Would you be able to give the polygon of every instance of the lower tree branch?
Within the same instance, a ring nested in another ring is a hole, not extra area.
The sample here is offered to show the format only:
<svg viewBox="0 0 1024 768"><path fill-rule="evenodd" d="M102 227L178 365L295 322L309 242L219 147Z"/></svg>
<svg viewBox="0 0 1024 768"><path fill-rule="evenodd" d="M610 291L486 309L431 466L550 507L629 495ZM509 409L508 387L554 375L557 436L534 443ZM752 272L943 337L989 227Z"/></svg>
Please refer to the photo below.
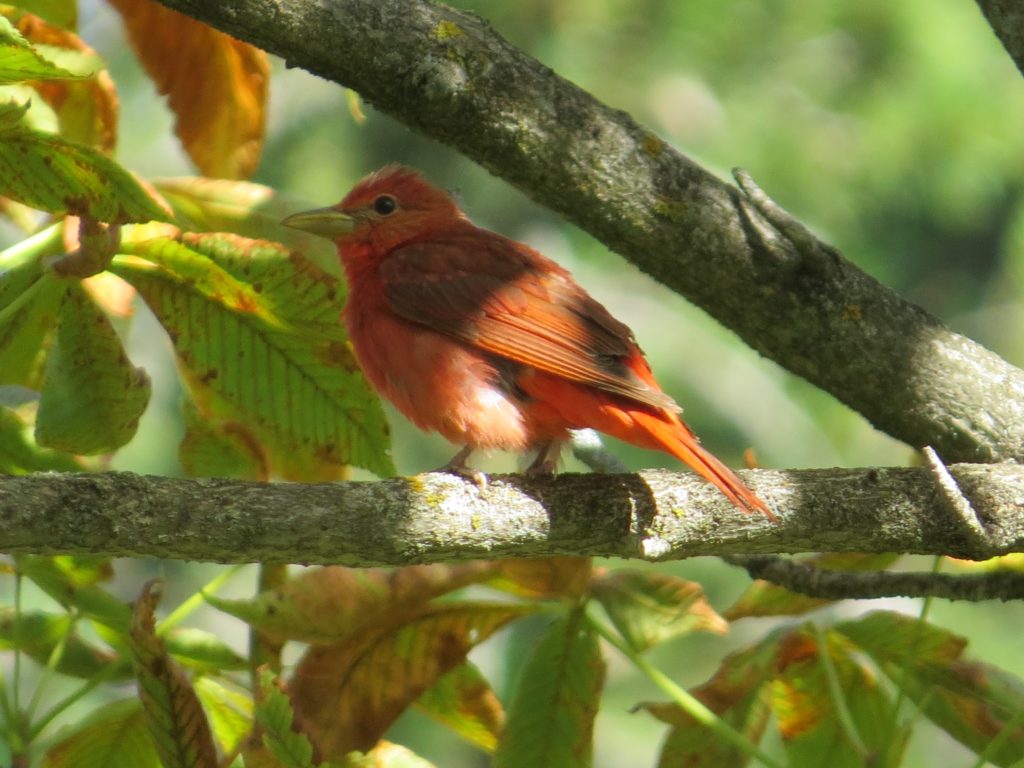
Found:
<svg viewBox="0 0 1024 768"><path fill-rule="evenodd" d="M0 552L83 553L226 562L270 561L361 566L540 555L585 555L661 560L693 556L818 551L942 554L979 559L1024 549L1024 466L1002 465L952 465L948 470L984 525L982 538L948 508L933 473L927 468L779 471L763 470L742 472L753 489L779 514L779 524L738 511L718 491L693 474L653 471L622 475L493 476L486 488L443 473L369 483L269 484L218 479L178 479L121 473L36 475L0 478Z"/></svg>
<svg viewBox="0 0 1024 768"><path fill-rule="evenodd" d="M625 114L602 103L511 45L474 14L419 0L160 0L163 4L200 19L321 76L355 89L370 103L429 136L449 144L567 218L717 318L756 349L863 413L876 427L916 447L931 444L949 461L1024 459L1024 373L895 294L812 236L792 237L797 228L777 225L786 218L746 183L742 191L718 179Z"/></svg>
<svg viewBox="0 0 1024 768"><path fill-rule="evenodd" d="M998 571L981 574L958 575L915 572L856 572L829 570L801 564L778 556L730 556L725 558L729 563L744 568L752 578L765 580L807 596L833 600L848 599L868 599L890 597L937 597L952 600L980 601L997 599L1003 601L1024 599L1024 573L1017 571Z"/></svg>

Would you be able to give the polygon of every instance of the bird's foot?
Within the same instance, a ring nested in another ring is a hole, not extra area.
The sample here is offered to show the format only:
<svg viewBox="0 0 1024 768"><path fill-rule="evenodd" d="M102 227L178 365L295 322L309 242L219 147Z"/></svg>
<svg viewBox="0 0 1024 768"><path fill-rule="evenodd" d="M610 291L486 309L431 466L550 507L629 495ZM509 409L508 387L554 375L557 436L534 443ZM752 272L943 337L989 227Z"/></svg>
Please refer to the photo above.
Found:
<svg viewBox="0 0 1024 768"><path fill-rule="evenodd" d="M461 449L449 462L434 471L456 475L463 478L471 481L482 491L487 490L488 478L484 472L468 467L467 460L474 450L468 445Z"/></svg>
<svg viewBox="0 0 1024 768"><path fill-rule="evenodd" d="M541 446L533 462L526 468L525 473L530 475L553 474L557 470L563 445L561 441L552 441Z"/></svg>

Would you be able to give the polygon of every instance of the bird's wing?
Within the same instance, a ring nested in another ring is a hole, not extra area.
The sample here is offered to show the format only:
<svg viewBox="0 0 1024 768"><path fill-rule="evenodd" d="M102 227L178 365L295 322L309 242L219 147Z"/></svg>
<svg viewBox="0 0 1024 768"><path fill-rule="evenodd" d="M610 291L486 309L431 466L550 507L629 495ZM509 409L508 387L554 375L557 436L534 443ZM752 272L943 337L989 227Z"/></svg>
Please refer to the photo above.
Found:
<svg viewBox="0 0 1024 768"><path fill-rule="evenodd" d="M397 315L432 328L495 355L658 408L680 411L674 401L659 389L629 328L620 322L572 280L568 272L528 247L494 234L473 228L469 231L399 247L380 263L379 274L389 304Z"/></svg>

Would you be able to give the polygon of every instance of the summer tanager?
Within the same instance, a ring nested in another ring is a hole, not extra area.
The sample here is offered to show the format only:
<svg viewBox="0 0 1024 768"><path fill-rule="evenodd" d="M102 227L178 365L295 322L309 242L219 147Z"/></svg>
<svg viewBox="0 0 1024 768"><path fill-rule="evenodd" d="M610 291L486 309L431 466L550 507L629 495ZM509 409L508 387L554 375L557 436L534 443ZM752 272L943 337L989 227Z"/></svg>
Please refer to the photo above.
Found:
<svg viewBox="0 0 1024 768"><path fill-rule="evenodd" d="M361 180L338 205L291 215L283 224L334 240L348 279L349 297L343 316L361 366L373 386L421 429L436 431L463 448L445 469L473 477L465 462L475 448L539 452L529 471L553 471L569 429L591 427L640 447L664 451L680 459L720 489L740 509L772 515L768 508L731 470L704 448L678 414L682 411L660 388L630 330L576 283L567 271L528 246L474 225L449 196L406 167L389 166Z"/></svg>

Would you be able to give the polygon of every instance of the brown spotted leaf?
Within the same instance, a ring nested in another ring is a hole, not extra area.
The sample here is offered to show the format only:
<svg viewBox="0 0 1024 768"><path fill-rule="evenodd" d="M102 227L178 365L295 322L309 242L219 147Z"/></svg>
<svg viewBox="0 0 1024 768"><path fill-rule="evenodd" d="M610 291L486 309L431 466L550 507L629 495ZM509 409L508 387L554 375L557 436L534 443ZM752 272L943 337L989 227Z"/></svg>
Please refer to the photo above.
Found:
<svg viewBox="0 0 1024 768"><path fill-rule="evenodd" d="M0 194L37 209L57 214L70 213L109 223L143 222L152 220L166 221L167 215L154 200L127 171L92 147L67 140L51 134L30 130L16 122L0 126Z"/></svg>
<svg viewBox="0 0 1024 768"><path fill-rule="evenodd" d="M269 62L264 52L151 0L109 0L123 18L129 39L136 53L177 117L176 132L189 155L203 174L210 177L242 178L251 175L258 164L265 134L265 118L269 79Z"/></svg>
<svg viewBox="0 0 1024 768"><path fill-rule="evenodd" d="M266 481L270 478L269 460L260 442L246 425L236 421L218 420L202 416L191 401L184 404L186 432L179 447L179 459L185 473L192 477L222 477Z"/></svg>
<svg viewBox="0 0 1024 768"><path fill-rule="evenodd" d="M852 652L853 647L841 634L827 633L825 647L819 645L817 634L808 627L789 634L780 650L780 668L771 686L771 705L790 764L810 768L860 768L869 763L883 766L899 764L899 755L882 755L886 747L900 752L905 744L900 740L887 744L894 705L874 676ZM840 719L838 703L829 685L827 671L821 656L827 653L837 679L839 691L850 717L853 732L846 731Z"/></svg>
<svg viewBox="0 0 1024 768"><path fill-rule="evenodd" d="M163 642L155 633L155 609L160 597L160 590L156 582L148 582L143 588L132 615L130 639L140 698L146 715L146 721L164 768L217 768L218 762L210 728L199 699L185 675L169 656Z"/></svg>
<svg viewBox="0 0 1024 768"><path fill-rule="evenodd" d="M874 660L904 694L919 705L927 717L963 744L976 752L984 751L1024 708L1024 682L1018 677L986 663L973 661L962 657L967 640L943 629L924 623L913 617L895 613L878 611L856 620L837 624L835 630L847 637ZM1024 725L1018 724L1008 732L1002 746L987 756L989 761L1000 766L1014 765L1024 758Z"/></svg>
<svg viewBox="0 0 1024 768"><path fill-rule="evenodd" d="M41 386L46 354L53 341L59 312L68 283L45 273L36 259L16 264L0 264L0 384L15 384L38 390Z"/></svg>
<svg viewBox="0 0 1024 768"><path fill-rule="evenodd" d="M444 674L463 662L468 651L509 622L535 611L535 607L524 605L460 602L431 606L420 610L406 621L385 631L353 636L344 644L311 647L297 666L290 686L296 711L325 757L341 756L352 750L366 751L373 747L398 716Z"/></svg>
<svg viewBox="0 0 1024 768"><path fill-rule="evenodd" d="M706 600L699 584L676 577L651 571L629 570L617 570L605 574L595 579L590 593L598 600L621 635L635 649L641 651L673 637L696 631L707 631L722 634L727 633L728 625L714 610Z"/></svg>
<svg viewBox="0 0 1024 768"><path fill-rule="evenodd" d="M241 619L273 638L334 645L351 637L385 630L402 624L420 611L428 610L430 600L455 590L484 580L493 573L493 565L482 563L412 566L396 569L361 569L333 566L310 569L291 579L280 588L264 592L251 599L229 600L207 595L207 601L216 607Z"/></svg>
<svg viewBox="0 0 1024 768"><path fill-rule="evenodd" d="M770 686L777 666L780 644L784 638L784 630L772 633L753 646L727 656L711 679L690 693L754 744L761 740L770 715L769 702ZM643 709L672 727L662 747L658 768L718 768L722 766L745 765L746 755L733 745L720 738L673 703L641 704Z"/></svg>
<svg viewBox="0 0 1024 768"><path fill-rule="evenodd" d="M111 270L134 285L169 334L177 352L179 366L196 407L205 419L243 424L265 450L275 474L297 480L333 479L344 475L346 465L357 465L383 476L395 472L388 451L388 430L380 403L360 372L339 318L344 295L342 284L301 256L271 243L227 235L183 235L180 239L162 238L122 244L123 255L114 258Z"/></svg>

